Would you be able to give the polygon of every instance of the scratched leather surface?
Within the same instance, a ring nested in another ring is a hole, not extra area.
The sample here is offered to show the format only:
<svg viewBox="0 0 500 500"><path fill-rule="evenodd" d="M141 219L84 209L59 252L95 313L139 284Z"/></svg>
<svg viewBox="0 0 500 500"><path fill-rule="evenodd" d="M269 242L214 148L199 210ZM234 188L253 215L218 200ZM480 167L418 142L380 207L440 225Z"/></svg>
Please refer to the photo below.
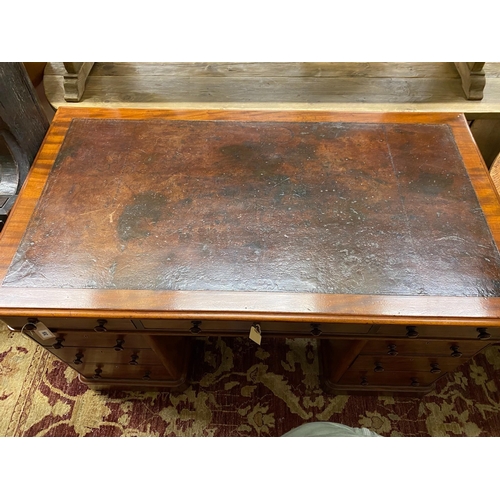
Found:
<svg viewBox="0 0 500 500"><path fill-rule="evenodd" d="M490 296L500 294L500 259L450 130L446 125L314 123L264 123L209 121L142 121L73 119L32 219L2 286L187 290L275 291L365 294Z"/></svg>

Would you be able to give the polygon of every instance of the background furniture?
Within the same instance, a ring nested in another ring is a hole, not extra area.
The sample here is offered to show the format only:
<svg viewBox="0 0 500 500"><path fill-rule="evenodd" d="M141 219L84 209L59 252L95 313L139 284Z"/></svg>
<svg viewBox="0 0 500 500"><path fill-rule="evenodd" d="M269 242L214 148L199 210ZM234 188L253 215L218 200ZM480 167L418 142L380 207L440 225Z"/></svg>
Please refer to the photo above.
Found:
<svg viewBox="0 0 500 500"><path fill-rule="evenodd" d="M64 99L69 102L78 102L82 96L85 88L86 80L94 63L69 62L65 62L64 65L66 72L64 76L64 91L65 89Z"/></svg>
<svg viewBox="0 0 500 500"><path fill-rule="evenodd" d="M459 73L462 80L462 85L466 98L470 100L481 100L483 97L483 90L486 83L485 73L483 69L485 62L456 62L455 65Z"/></svg>
<svg viewBox="0 0 500 500"><path fill-rule="evenodd" d="M85 81L85 90L78 102L69 102L65 95L69 75L64 63L50 62L45 69L44 84L48 100L55 109L61 106L81 106L183 109L287 109L350 112L456 112L465 114L488 167L500 151L500 63L405 62L389 63L360 62L334 63L223 63L219 62L177 63L95 62Z"/></svg>
<svg viewBox="0 0 500 500"><path fill-rule="evenodd" d="M5 62L0 64L0 230L1 230L45 135L49 125L48 121L40 105L34 88L22 63L15 63Z"/></svg>

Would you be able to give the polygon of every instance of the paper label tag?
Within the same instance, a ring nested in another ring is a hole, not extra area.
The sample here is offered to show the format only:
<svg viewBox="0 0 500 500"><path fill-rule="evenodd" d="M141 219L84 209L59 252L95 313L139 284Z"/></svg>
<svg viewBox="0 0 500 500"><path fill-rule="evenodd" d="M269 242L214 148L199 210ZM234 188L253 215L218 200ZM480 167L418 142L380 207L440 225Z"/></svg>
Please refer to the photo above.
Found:
<svg viewBox="0 0 500 500"><path fill-rule="evenodd" d="M36 333L42 340L46 340L57 337L56 336L56 335L50 331L51 330L47 327L41 322L37 322L35 326L36 326L35 334Z"/></svg>
<svg viewBox="0 0 500 500"><path fill-rule="evenodd" d="M253 341L259 345L261 345L262 334L261 333L260 325L255 325L251 327L249 335L249 338Z"/></svg>

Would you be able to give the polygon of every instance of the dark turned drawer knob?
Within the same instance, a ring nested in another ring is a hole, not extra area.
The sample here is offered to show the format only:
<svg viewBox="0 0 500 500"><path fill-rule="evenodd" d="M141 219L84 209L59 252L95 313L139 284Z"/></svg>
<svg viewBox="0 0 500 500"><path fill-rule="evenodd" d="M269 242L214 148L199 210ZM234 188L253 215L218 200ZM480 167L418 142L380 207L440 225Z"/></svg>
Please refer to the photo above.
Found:
<svg viewBox="0 0 500 500"><path fill-rule="evenodd" d="M108 330L103 326L108 322L105 320L99 319L101 320L97 320L98 325L94 327L94 331L99 332L105 332Z"/></svg>
<svg viewBox="0 0 500 500"><path fill-rule="evenodd" d="M406 329L406 337L409 338L414 338L418 337L419 334L415 326L407 326Z"/></svg>
<svg viewBox="0 0 500 500"><path fill-rule="evenodd" d="M151 380L150 373L151 372L146 372L144 376L141 378L144 380Z"/></svg>
<svg viewBox="0 0 500 500"><path fill-rule="evenodd" d="M477 339L486 340L491 338L491 334L487 332L487 329L485 328L477 328L477 332L479 332Z"/></svg>
<svg viewBox="0 0 500 500"><path fill-rule="evenodd" d="M112 348L116 351L120 351L124 350L123 344L125 343L124 339L117 339L116 341L116 345Z"/></svg>
<svg viewBox="0 0 500 500"><path fill-rule="evenodd" d="M375 365L374 372L379 373L379 372L383 372L384 370L384 369L380 363L376 363Z"/></svg>
<svg viewBox="0 0 500 500"><path fill-rule="evenodd" d="M360 384L363 386L365 386L369 385L368 381L367 381L366 377L362 377Z"/></svg>
<svg viewBox="0 0 500 500"><path fill-rule="evenodd" d="M101 378L102 369L98 367L99 368L95 369L94 375L92 377L93 379L97 379Z"/></svg>
<svg viewBox="0 0 500 500"><path fill-rule="evenodd" d="M409 384L413 387L419 387L420 385L420 384L417 379L418 378L412 378L411 380L411 384Z"/></svg>
<svg viewBox="0 0 500 500"><path fill-rule="evenodd" d="M39 321L38 318L30 317L31 318L27 318L27 323L23 328L23 330L29 331L33 331L36 330L36 323Z"/></svg>
<svg viewBox="0 0 500 500"><path fill-rule="evenodd" d="M441 373L441 369L439 367L438 363L431 363L431 368L430 373L434 374L438 374Z"/></svg>
<svg viewBox="0 0 500 500"><path fill-rule="evenodd" d="M52 347L55 349L60 349L64 347L65 346L61 343L64 341L64 337L57 337L56 339L56 343L54 343Z"/></svg>
<svg viewBox="0 0 500 500"><path fill-rule="evenodd" d="M199 329L199 325L203 322L199 321L193 321L191 322L193 326L190 328L190 332L193 334L197 334L201 332L202 331L200 327Z"/></svg>
<svg viewBox="0 0 500 500"><path fill-rule="evenodd" d="M312 323L314 324L311 324L312 330L309 332L314 336L319 336L323 333L322 332L319 328L320 325L316 323Z"/></svg>
<svg viewBox="0 0 500 500"><path fill-rule="evenodd" d="M398 355L398 353L396 345L392 344L388 346L388 355L394 356Z"/></svg>
<svg viewBox="0 0 500 500"><path fill-rule="evenodd" d="M462 355L463 354L459 351L459 347L458 345L454 345L449 348L452 350L451 356L454 357L461 357Z"/></svg>
<svg viewBox="0 0 500 500"><path fill-rule="evenodd" d="M82 364L82 359L84 356L84 354L80 352L79 351L76 355L74 361L72 362L76 365Z"/></svg>
<svg viewBox="0 0 500 500"><path fill-rule="evenodd" d="M139 357L138 355L134 353L134 354L131 355L131 360L129 361L129 365L138 365L138 363L137 361Z"/></svg>

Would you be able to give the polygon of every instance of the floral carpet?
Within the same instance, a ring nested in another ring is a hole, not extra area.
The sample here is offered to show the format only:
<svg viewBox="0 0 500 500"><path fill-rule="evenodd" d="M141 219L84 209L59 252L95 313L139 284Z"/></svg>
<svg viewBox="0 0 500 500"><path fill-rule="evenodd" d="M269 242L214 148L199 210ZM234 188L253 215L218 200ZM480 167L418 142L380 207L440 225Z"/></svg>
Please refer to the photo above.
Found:
<svg viewBox="0 0 500 500"><path fill-rule="evenodd" d="M197 356L188 388L182 393L109 391L99 392L88 389L77 379L76 372L21 334L10 332L0 323L0 436L280 436L303 423L321 421L337 422L353 427L364 427L384 436L500 436L500 396L497 382L500 378L500 347L489 347L473 359L439 381L434 391L424 397L330 396L320 389L317 347L314 339L277 340L263 339L261 347L245 338L213 338L197 341Z"/></svg>

